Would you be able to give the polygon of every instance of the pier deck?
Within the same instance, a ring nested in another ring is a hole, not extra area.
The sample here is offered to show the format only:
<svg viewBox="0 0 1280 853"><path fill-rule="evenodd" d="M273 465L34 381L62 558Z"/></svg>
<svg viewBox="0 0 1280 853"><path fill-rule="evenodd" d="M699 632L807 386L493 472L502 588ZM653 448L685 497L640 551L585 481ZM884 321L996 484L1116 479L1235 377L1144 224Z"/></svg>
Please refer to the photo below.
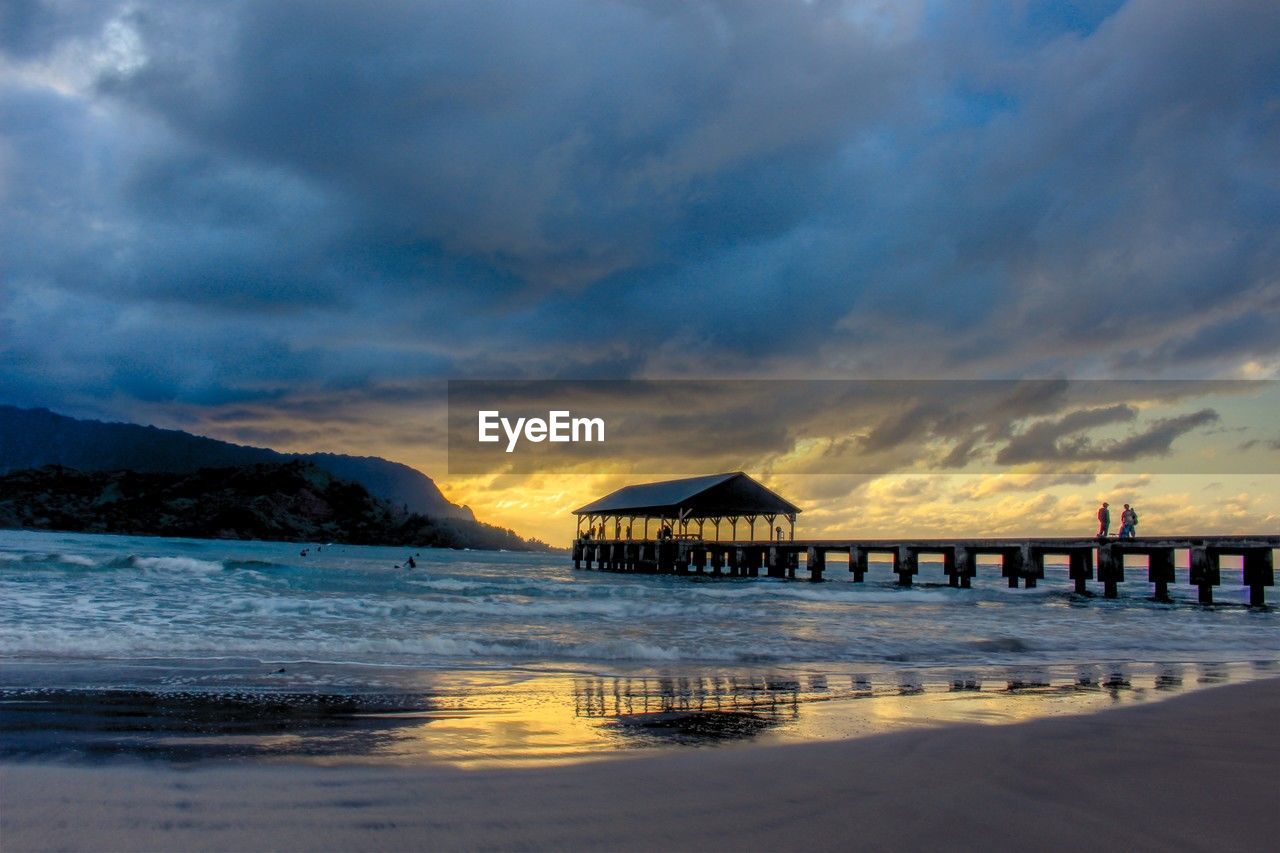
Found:
<svg viewBox="0 0 1280 853"><path fill-rule="evenodd" d="M1249 590L1250 606L1265 606L1265 588L1274 585L1274 549L1280 548L1280 535L1236 535L1232 536L1158 536L1127 539L1061 538L830 539L767 541L715 541L696 538L634 539L575 539L572 551L575 569L633 572L757 576L763 571L772 578L795 578L802 565L810 581L823 581L829 555L846 556L853 582L862 582L870 568L870 554L888 555L899 585L910 587L919 573L921 555L939 556L950 587L969 588L977 574L979 556L999 556L1002 576L1010 587L1034 587L1044 576L1045 556L1064 557L1076 592L1087 595L1090 579L1102 584L1104 596L1115 599L1126 572L1125 557L1135 555L1146 556L1146 574L1156 600L1169 601L1169 586L1175 582L1175 553L1188 551L1189 583L1198 588L1200 603L1213 604L1213 589L1221 584L1220 557L1242 557L1242 582Z"/></svg>

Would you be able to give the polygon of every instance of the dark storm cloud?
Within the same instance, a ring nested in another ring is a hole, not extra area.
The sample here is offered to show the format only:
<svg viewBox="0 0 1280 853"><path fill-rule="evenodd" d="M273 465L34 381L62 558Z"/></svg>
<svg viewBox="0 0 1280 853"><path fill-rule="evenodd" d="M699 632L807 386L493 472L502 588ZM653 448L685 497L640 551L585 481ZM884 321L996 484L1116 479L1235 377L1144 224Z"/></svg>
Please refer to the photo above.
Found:
<svg viewBox="0 0 1280 853"><path fill-rule="evenodd" d="M0 382L15 401L113 409L170 404L187 415L248 402L260 413L359 405L412 409L414 392L445 376L819 375L824 376L1233 375L1244 360L1274 361L1280 329L1280 146L1280 6L1254 2L996 3L982 10L911 3L643 2L218 2L14 3L0 11ZM1067 401L1054 386L1033 386L996 409L870 407L856 442L814 410L818 433L890 457L941 441L947 466L961 467L1013 441L1013 424L1125 401ZM787 444L789 429L754 407L742 439L752 448Z"/></svg>
<svg viewBox="0 0 1280 853"><path fill-rule="evenodd" d="M881 47L840 22L834 11L774 4L540 4L276 2L234 7L238 14L205 31L195 51L186 40L186 18L169 8L137 16L150 61L140 72L103 77L101 90L151 114L227 157L289 170L340 194L362 218L378 222L384 233L456 256L480 258L526 287L580 286L726 244L782 232L812 213L813 198L791 198L790 187L817 188L847 136L891 109L909 69L904 52Z"/></svg>
<svg viewBox="0 0 1280 853"><path fill-rule="evenodd" d="M634 475L689 475L756 465L774 474L1003 473L1054 475L1043 483L1081 484L1073 478L1104 472L1257 473L1274 468L1273 460L1241 457L1236 451L1241 429L1269 428L1269 413L1280 400L1280 382L1202 382L1042 381L1047 390L1037 393L1028 381L786 381L782 380L558 381L467 381L448 383L449 467L452 474L580 472L602 465L629 465ZM544 418L555 409L606 423L604 443L485 443L476 441L480 411L497 411L512 424L519 418ZM1189 409L1188 402L1207 398L1225 402L1226 418L1211 408ZM1225 425L1211 431L1202 428L1221 421ZM1141 408L1121 400L1141 400Z"/></svg>
<svg viewBox="0 0 1280 853"><path fill-rule="evenodd" d="M1137 416L1137 410L1125 403L1103 408L1077 410L1056 419L1039 421L1033 424L1002 448L997 457L997 461L1003 464L1014 464L1072 457L1089 447L1089 438L1084 434L1089 429L1120 422L1133 422ZM1071 439L1064 446L1063 439Z"/></svg>
<svg viewBox="0 0 1280 853"><path fill-rule="evenodd" d="M1134 421L1138 414L1132 407L1121 405L1108 408L1076 411L1056 420L1037 422L1015 437L996 454L995 462L1011 465L1042 462L1132 462L1143 458L1168 456L1176 439L1200 427L1220 420L1219 414L1210 408L1173 417L1157 419L1143 430L1120 439L1100 440L1089 435L1089 429L1113 423Z"/></svg>

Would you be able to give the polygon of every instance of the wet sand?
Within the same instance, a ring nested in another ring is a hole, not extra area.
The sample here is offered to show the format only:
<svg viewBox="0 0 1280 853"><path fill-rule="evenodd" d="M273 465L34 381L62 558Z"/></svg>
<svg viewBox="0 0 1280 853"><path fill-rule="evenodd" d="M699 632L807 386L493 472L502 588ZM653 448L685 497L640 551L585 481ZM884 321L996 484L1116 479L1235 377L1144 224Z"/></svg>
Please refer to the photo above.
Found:
<svg viewBox="0 0 1280 853"><path fill-rule="evenodd" d="M168 764L65 765L22 763L0 766L0 842L5 850L270 850L449 849L830 850L867 847L977 849L1170 849L1273 850L1280 833L1280 678L1203 690L1148 705L1000 726L958 725L838 742L665 751L601 762L524 770L208 763L187 769Z"/></svg>

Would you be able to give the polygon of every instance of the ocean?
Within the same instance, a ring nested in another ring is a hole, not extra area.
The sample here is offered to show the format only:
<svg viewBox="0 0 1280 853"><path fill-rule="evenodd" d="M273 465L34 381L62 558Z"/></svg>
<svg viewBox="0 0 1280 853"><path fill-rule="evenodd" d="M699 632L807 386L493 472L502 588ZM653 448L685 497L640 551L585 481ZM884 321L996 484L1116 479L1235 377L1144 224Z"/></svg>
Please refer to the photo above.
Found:
<svg viewBox="0 0 1280 853"><path fill-rule="evenodd" d="M1280 622L1274 609L1249 609L1239 579L1226 570L1215 607L1199 607L1181 569L1172 604L1154 603L1145 581L1126 582L1117 600L1074 595L1063 567L1050 566L1037 589L1008 589L995 566L981 566L973 590L948 588L939 566L924 564L915 587L898 588L887 566L872 564L866 583L853 584L840 564L829 566L828 581L657 576L575 571L565 555L0 531L0 757L111 760L122 758L447 762L463 766L582 760L632 748L845 737L943 722L1000 722L1151 699L1182 690L1280 673Z"/></svg>

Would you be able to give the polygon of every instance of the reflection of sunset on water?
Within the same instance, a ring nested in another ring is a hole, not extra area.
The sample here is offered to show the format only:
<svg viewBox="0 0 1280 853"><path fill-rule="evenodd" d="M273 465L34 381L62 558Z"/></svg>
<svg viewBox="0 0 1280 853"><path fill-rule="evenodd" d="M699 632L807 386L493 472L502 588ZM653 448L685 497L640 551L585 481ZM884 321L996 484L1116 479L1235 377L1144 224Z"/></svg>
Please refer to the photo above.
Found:
<svg viewBox="0 0 1280 853"><path fill-rule="evenodd" d="M1001 725L1157 700L1209 685L1265 675L1253 664L1127 664L1110 666L1055 667L981 675L937 670L862 675L839 673L730 673L693 677L671 677L655 674L605 678L542 673L512 682L449 675L430 684L438 708L415 715L361 759L400 764L441 763L462 768L542 766L594 761L647 749L678 746L725 747L747 742L781 743L844 739L959 723Z"/></svg>

